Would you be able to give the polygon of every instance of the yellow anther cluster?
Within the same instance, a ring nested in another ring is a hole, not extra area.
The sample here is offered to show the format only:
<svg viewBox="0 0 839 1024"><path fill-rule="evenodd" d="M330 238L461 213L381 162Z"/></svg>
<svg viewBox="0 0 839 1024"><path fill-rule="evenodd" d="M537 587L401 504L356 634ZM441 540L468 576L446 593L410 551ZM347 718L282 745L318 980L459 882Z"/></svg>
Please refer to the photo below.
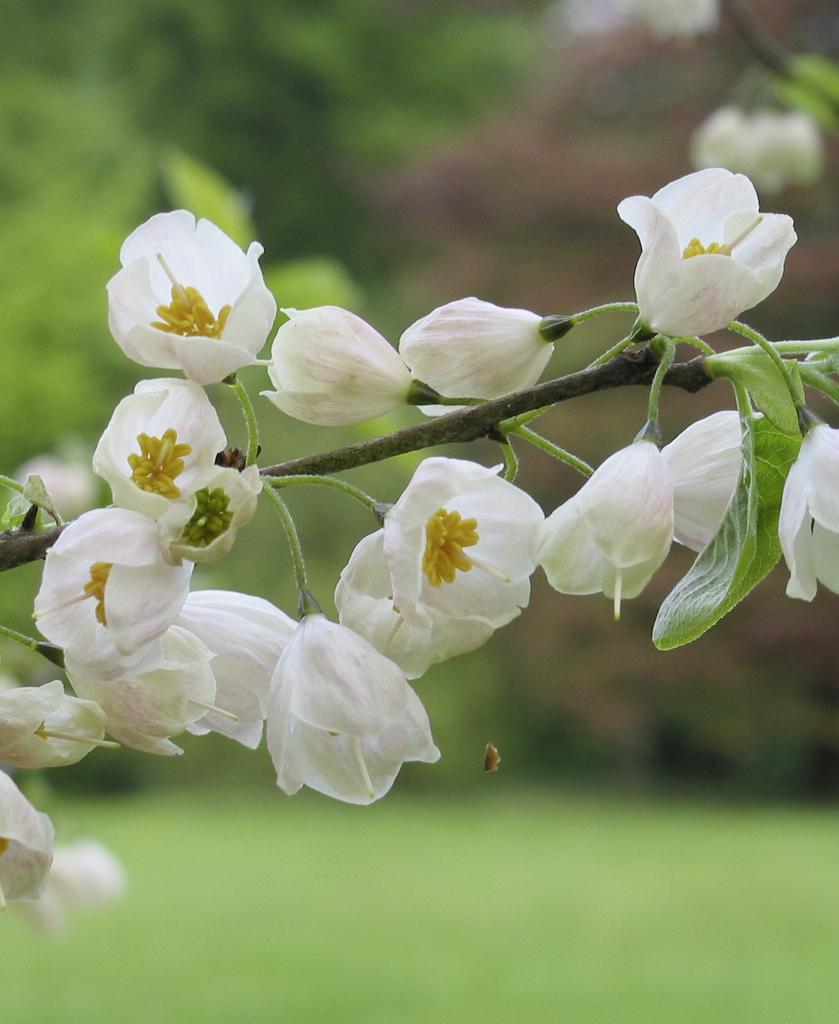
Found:
<svg viewBox="0 0 839 1024"><path fill-rule="evenodd" d="M426 522L426 546L421 567L432 587L438 587L444 582L449 583L454 582L457 570L465 572L470 570L473 564L463 552L463 548L474 545L479 541L476 518L462 519L459 513L441 508Z"/></svg>
<svg viewBox="0 0 839 1024"><path fill-rule="evenodd" d="M83 589L86 596L95 598L97 602L95 612L97 620L102 626L107 626L104 599L106 586L113 563L97 562L90 566L90 580L85 584Z"/></svg>
<svg viewBox="0 0 839 1024"><path fill-rule="evenodd" d="M172 302L169 306L161 305L156 308L156 313L162 320L154 322L150 325L166 332L188 337L201 337L220 338L232 307L228 304L222 307L216 318L199 291L194 287L175 285L171 291Z"/></svg>
<svg viewBox="0 0 839 1024"><path fill-rule="evenodd" d="M698 238L693 238L685 248L682 255L682 259L688 259L698 255L713 254L717 254L727 256L731 256L732 252L731 246L714 242L710 243L706 248Z"/></svg>
<svg viewBox="0 0 839 1024"><path fill-rule="evenodd" d="M173 481L185 469L184 457L190 454L192 450L191 445L177 442L177 432L169 427L161 438L153 437L142 432L137 438L141 453L128 455L128 461L132 470L131 479L143 491L159 494L170 499L179 498L181 493Z"/></svg>
<svg viewBox="0 0 839 1024"><path fill-rule="evenodd" d="M4 837L0 837L0 857L7 850L10 844L10 840Z"/></svg>

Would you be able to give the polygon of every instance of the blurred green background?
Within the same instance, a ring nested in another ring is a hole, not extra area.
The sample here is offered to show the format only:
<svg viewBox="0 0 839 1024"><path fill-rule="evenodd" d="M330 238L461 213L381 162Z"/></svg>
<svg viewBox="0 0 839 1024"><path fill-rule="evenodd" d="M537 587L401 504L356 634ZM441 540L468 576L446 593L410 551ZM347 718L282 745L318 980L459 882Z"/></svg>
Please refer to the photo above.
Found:
<svg viewBox="0 0 839 1024"><path fill-rule="evenodd" d="M274 789L268 757L213 737L185 741L183 759L105 752L39 782L31 794L69 836L90 832L111 843L131 868L128 903L46 948L27 938L22 921L0 922L13 952L0 971L9 1020L185 1020L508 1021L515 1012L528 1020L833 1021L835 986L825 955L839 936L825 909L836 897L834 812L799 806L839 795L839 686L833 646L839 599L823 590L812 606L786 600L781 569L711 633L685 651L655 653L648 637L657 606L691 559L677 550L616 625L607 600L559 596L536 577L531 608L480 651L432 669L417 685L444 757L437 767L408 766L382 809L349 810L309 795L291 802ZM125 236L151 213L184 205L219 222L241 242L262 240L266 275L280 306L348 305L394 341L419 314L468 294L548 315L630 296L638 242L613 213L616 202L688 172L687 141L695 125L734 91L755 88L741 44L729 30L688 44L657 42L640 30L575 36L560 4L506 0L239 0L143 0L124 6L99 0L12 0L4 4L0 102L0 281L0 473L70 441L90 453L115 404L146 372L127 361L108 335L104 289ZM800 237L779 290L747 318L774 338L835 335L839 311L839 203L832 150L822 184L773 197L764 206L793 213ZM374 521L341 495L298 487L287 495L300 524L317 596L328 608L338 571ZM293 611L294 588L288 552L270 510L262 509L226 561L196 573L196 584L256 592ZM595 463L632 438L644 418L644 392L587 396L544 419L544 433ZM297 424L257 397L266 461L276 462L421 420L417 411L341 431ZM754 4L794 50L839 50L839 16L830 0ZM625 333L619 318L578 329L561 342L551 373L578 368ZM569 471L528 450L520 480L549 512L579 485ZM29 565L0 579L0 622L28 631L41 568ZM664 395L666 435L732 400L722 382L698 396ZM381 500L394 500L420 459L409 455L349 477ZM0 668L29 684L53 678L49 667L3 645ZM243 441L239 412L221 385L211 389L233 443ZM498 745L504 765L494 777L481 772L485 742ZM496 462L490 442L446 452ZM259 368L240 374L254 396L266 383Z"/></svg>

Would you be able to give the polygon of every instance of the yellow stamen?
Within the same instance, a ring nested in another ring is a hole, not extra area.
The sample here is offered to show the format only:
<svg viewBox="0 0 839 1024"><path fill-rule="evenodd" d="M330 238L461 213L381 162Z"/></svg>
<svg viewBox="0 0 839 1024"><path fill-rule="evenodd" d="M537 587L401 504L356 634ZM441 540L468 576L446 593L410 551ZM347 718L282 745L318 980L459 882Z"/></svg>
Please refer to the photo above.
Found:
<svg viewBox="0 0 839 1024"><path fill-rule="evenodd" d="M46 730L46 725L43 721L33 733L43 740L56 739L71 742L76 742L107 749L120 749L120 744L116 742L107 740L75 735L69 733Z"/></svg>
<svg viewBox="0 0 839 1024"><path fill-rule="evenodd" d="M128 457L128 462L132 470L131 479L143 491L159 494L164 497L172 499L180 498L181 492L173 482L185 467L184 457L192 453L190 444L177 443L177 432L172 428L168 428L161 438L153 437L141 432L137 439L141 454L131 453Z"/></svg>
<svg viewBox="0 0 839 1024"><path fill-rule="evenodd" d="M717 254L727 256L731 256L733 247L729 245L712 242L706 247L701 242L698 238L693 238L685 248L682 255L682 259L688 259L698 255L713 254Z"/></svg>
<svg viewBox="0 0 839 1024"><path fill-rule="evenodd" d="M0 837L0 857L7 850L10 844L10 840L4 837Z"/></svg>
<svg viewBox="0 0 839 1024"><path fill-rule="evenodd" d="M231 305L222 306L216 318L198 289L180 284L161 254L157 254L157 258L172 283L171 296L171 305L159 305L155 310L161 321L153 321L151 326L166 332L188 337L199 337L220 338L232 308Z"/></svg>
<svg viewBox="0 0 839 1024"><path fill-rule="evenodd" d="M85 597L94 597L97 602L95 612L97 620L102 626L107 626L104 598L106 586L113 563L97 562L90 566L90 579L83 587Z"/></svg>
<svg viewBox="0 0 839 1024"><path fill-rule="evenodd" d="M473 562L464 554L463 548L478 544L477 521L474 517L463 520L458 512L440 508L426 523L426 546L421 567L432 587L439 587L442 582L452 583L455 579L457 570L464 572L469 571L473 566Z"/></svg>

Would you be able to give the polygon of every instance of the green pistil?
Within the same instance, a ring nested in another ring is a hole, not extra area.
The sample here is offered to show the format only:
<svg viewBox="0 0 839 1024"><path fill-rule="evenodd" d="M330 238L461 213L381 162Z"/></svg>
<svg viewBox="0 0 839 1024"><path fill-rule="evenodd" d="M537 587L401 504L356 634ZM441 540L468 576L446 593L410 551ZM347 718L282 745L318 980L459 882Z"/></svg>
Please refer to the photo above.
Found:
<svg viewBox="0 0 839 1024"><path fill-rule="evenodd" d="M228 530L233 518L233 512L227 510L231 500L222 488L205 489L196 492L196 510L184 529L181 542L187 545L197 547L205 547Z"/></svg>

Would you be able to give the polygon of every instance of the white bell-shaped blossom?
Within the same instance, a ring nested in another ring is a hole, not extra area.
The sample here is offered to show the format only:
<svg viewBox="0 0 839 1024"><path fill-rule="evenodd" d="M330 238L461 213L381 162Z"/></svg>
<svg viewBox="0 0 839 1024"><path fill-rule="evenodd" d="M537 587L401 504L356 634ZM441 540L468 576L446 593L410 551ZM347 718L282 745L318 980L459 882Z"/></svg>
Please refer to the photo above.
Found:
<svg viewBox="0 0 839 1024"><path fill-rule="evenodd" d="M486 618L465 616L429 618L424 624L408 623L394 607L393 586L384 547L384 529L362 539L356 547L341 575L335 593L335 600L341 624L364 636L374 647L400 667L409 679L420 677L430 665L475 649L487 641L495 630L495 624ZM519 583L520 601L527 602L527 589ZM514 613L520 607L515 602Z"/></svg>
<svg viewBox="0 0 839 1024"><path fill-rule="evenodd" d="M52 860L54 829L48 816L36 810L23 795L10 777L0 770L0 909L8 901L38 899L43 892Z"/></svg>
<svg viewBox="0 0 839 1024"><path fill-rule="evenodd" d="M89 661L77 661L68 654L66 661L67 673L74 690L80 696L96 702L105 714L108 732L126 746L160 755L177 755L183 750L170 741L215 707L216 684L211 665L213 654L197 637L181 627L172 626L161 639L162 654L154 668L139 674L121 676L107 669L97 673L97 665Z"/></svg>
<svg viewBox="0 0 839 1024"><path fill-rule="evenodd" d="M698 552L704 548L717 531L737 484L742 464L740 415L735 409L715 413L692 424L661 450L661 457L670 476L673 488L674 540Z"/></svg>
<svg viewBox="0 0 839 1024"><path fill-rule="evenodd" d="M687 37L711 31L716 28L719 21L719 0L614 0L615 5L619 11L641 21L655 34L662 37L671 36Z"/></svg>
<svg viewBox="0 0 839 1024"><path fill-rule="evenodd" d="M156 521L174 505L185 501L201 486L208 473L215 469L215 457L226 446L226 437L215 409L202 388L193 382L174 379L157 379L138 382L133 394L122 399L116 408L98 444L93 457L93 470L109 483L116 505L140 512Z"/></svg>
<svg viewBox="0 0 839 1024"><path fill-rule="evenodd" d="M115 655L143 654L143 649L158 639L175 620L187 596L193 564L169 565L161 554L156 523L137 512L117 507L90 511L66 527L47 554L40 590L34 602L38 627L45 637L78 660L93 658L94 651L110 644Z"/></svg>
<svg viewBox="0 0 839 1024"><path fill-rule="evenodd" d="M384 414L406 401L412 383L409 371L396 351L381 334L355 314L336 306L324 306L304 310L284 309L289 320L279 328L272 347L268 373L275 390L260 392L285 413L305 422L322 425L346 425L366 421Z"/></svg>
<svg viewBox="0 0 839 1024"><path fill-rule="evenodd" d="M706 334L719 329L766 298L781 281L786 254L796 240L792 219L788 215L760 213L757 193L747 177L719 168L697 171L668 184L650 197L636 195L620 202L617 213L637 233L643 249L634 275L641 322L650 330L674 337Z"/></svg>
<svg viewBox="0 0 839 1024"><path fill-rule="evenodd" d="M499 467L489 468L467 461L434 456L423 461L398 501L388 511L384 520L383 548L391 581L392 606L406 624L426 629L433 622L454 624L463 619L481 620L494 629L511 621L529 601L530 586L543 514L536 502L523 491L498 476Z"/></svg>
<svg viewBox="0 0 839 1024"><path fill-rule="evenodd" d="M96 703L67 695L61 681L54 681L38 687L18 687L0 693L0 762L20 768L37 769L75 764L103 741L105 728L105 715Z"/></svg>
<svg viewBox="0 0 839 1024"><path fill-rule="evenodd" d="M673 537L673 484L663 457L654 442L642 440L616 452L606 460L576 494L553 512L545 521L538 556L551 585L560 592L580 595L601 592L613 599L617 618L622 599L637 596L667 556Z"/></svg>
<svg viewBox="0 0 839 1024"><path fill-rule="evenodd" d="M192 493L187 500L173 505L165 512L160 521L161 540L172 560L186 559L199 563L214 563L232 548L239 528L251 520L256 510L258 497L262 489L262 480L257 466L253 465L241 471L231 467L215 467L200 480L201 487Z"/></svg>
<svg viewBox="0 0 839 1024"><path fill-rule="evenodd" d="M338 800L366 805L386 795L404 761L435 762L441 754L433 743L426 711L399 668L351 630L327 620L321 613L305 615L277 663L272 685L267 722L267 743L277 774L277 784L290 796L306 785Z"/></svg>
<svg viewBox="0 0 839 1024"><path fill-rule="evenodd" d="M693 165L699 168L724 167L731 171L745 173L763 192L776 192L791 184L806 185L815 182L822 172L824 160L824 142L817 122L803 111L784 111L769 109L747 112L735 107L727 106L714 111L696 130L691 140L691 154Z"/></svg>
<svg viewBox="0 0 839 1024"><path fill-rule="evenodd" d="M555 347L539 333L540 315L526 310L500 307L488 302L471 297L451 302L436 309L409 327L401 336L398 350L415 378L430 386L442 395L452 397L494 398L533 384L539 379Z"/></svg>
<svg viewBox="0 0 839 1024"><path fill-rule="evenodd" d="M191 592L175 624L199 638L214 655L210 665L216 684L215 707L236 716L235 720L217 711L209 712L188 727L190 733L201 734L212 731L226 735L255 750L261 741L272 676L282 652L295 630L297 624L288 616L263 598L227 591L207 590Z"/></svg>
<svg viewBox="0 0 839 1024"><path fill-rule="evenodd" d="M265 285L259 263L264 248L254 241L245 253L215 225L182 210L154 215L127 238L120 251L121 269L108 283L110 329L116 342L129 358L145 366L182 370L187 377L201 385L218 382L241 367L254 363L272 328L276 313L276 302Z"/></svg>
<svg viewBox="0 0 839 1024"><path fill-rule="evenodd" d="M785 591L788 596L810 601L815 597L818 581L835 593L839 593L839 431L823 423L811 428L804 438L798 458L790 470L784 487L779 520L779 540L791 576Z"/></svg>
<svg viewBox="0 0 839 1024"><path fill-rule="evenodd" d="M56 847L44 894L36 901L22 905L33 924L46 931L55 932L65 927L69 915L78 908L98 908L118 901L125 892L125 873L121 863L110 850L96 840L87 839Z"/></svg>

